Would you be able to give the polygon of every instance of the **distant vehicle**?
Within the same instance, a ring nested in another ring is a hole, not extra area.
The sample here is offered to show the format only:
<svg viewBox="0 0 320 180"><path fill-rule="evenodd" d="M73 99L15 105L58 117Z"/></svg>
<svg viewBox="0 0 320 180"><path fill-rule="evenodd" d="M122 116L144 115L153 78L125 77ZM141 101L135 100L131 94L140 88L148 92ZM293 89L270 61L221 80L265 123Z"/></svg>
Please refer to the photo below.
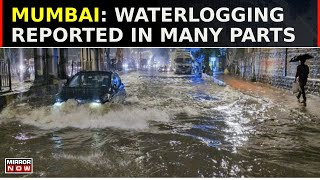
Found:
<svg viewBox="0 0 320 180"><path fill-rule="evenodd" d="M79 104L89 103L102 104L108 102L123 102L126 96L126 92L123 84L118 74L113 72L105 71L81 71L74 75L62 88L55 98L55 105L59 106L64 102L70 99L75 99Z"/></svg>
<svg viewBox="0 0 320 180"><path fill-rule="evenodd" d="M200 75L200 77L202 73L202 69L200 64L195 61L190 52L180 49L176 49L176 50L174 53L174 57L173 61L174 61L175 74L184 75Z"/></svg>
<svg viewBox="0 0 320 180"><path fill-rule="evenodd" d="M175 74L181 74L192 75L193 64L192 63L192 59L188 58L189 59L180 58L176 58L175 61Z"/></svg>
<svg viewBox="0 0 320 180"><path fill-rule="evenodd" d="M160 72L170 72L171 71L170 67L169 67L165 65L164 66L160 66L158 70Z"/></svg>

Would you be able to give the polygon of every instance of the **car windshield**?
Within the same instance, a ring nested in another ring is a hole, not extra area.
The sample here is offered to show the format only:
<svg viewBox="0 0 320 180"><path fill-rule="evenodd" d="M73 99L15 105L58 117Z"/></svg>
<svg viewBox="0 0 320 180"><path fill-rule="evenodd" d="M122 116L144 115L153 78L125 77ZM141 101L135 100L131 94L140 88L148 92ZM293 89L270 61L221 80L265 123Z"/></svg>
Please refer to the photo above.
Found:
<svg viewBox="0 0 320 180"><path fill-rule="evenodd" d="M174 62L179 63L191 63L192 60L190 59L178 58L174 60L176 61Z"/></svg>
<svg viewBox="0 0 320 180"><path fill-rule="evenodd" d="M70 82L68 87L109 87L110 83L110 75L106 74L78 74L80 75L76 75Z"/></svg>

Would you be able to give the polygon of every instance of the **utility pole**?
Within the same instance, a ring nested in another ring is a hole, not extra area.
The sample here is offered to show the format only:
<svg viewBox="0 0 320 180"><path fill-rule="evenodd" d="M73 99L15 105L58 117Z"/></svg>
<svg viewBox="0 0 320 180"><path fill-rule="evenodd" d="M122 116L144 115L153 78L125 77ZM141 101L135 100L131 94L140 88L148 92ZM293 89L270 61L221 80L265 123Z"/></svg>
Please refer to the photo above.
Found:
<svg viewBox="0 0 320 180"><path fill-rule="evenodd" d="M68 49L64 48L60 48L62 49L59 49L59 54L58 69L58 77L61 79L67 79L67 74L66 69L67 61Z"/></svg>
<svg viewBox="0 0 320 180"><path fill-rule="evenodd" d="M285 48L285 55L284 64L285 68L284 69L284 75L286 78L287 74L287 70L288 66L287 68L288 62L287 60L288 56L288 48Z"/></svg>
<svg viewBox="0 0 320 180"><path fill-rule="evenodd" d="M110 52L110 48L107 48L106 51L106 58L107 66L107 70L111 70L111 65Z"/></svg>
<svg viewBox="0 0 320 180"><path fill-rule="evenodd" d="M94 48L94 60L93 58L94 63L93 70L97 71L100 70L100 56L99 49L98 48Z"/></svg>
<svg viewBox="0 0 320 180"><path fill-rule="evenodd" d="M38 52L40 49L35 48L33 49L34 53L34 68L35 78L35 82L37 82L40 80L41 74L40 76L41 68L41 62L39 56L39 52Z"/></svg>
<svg viewBox="0 0 320 180"><path fill-rule="evenodd" d="M44 76L44 79L46 84L49 84L49 69L48 58L49 60L48 54L48 50L47 48L43 48L43 54L42 54L44 66L43 70L44 68L44 74L43 72Z"/></svg>

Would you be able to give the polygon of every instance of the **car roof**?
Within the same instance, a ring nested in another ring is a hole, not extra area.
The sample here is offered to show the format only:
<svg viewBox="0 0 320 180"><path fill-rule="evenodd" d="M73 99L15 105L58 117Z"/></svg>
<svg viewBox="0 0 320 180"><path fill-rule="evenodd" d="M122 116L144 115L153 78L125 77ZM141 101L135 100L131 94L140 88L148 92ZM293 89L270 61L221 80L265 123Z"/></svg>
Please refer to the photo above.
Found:
<svg viewBox="0 0 320 180"><path fill-rule="evenodd" d="M115 72L109 71L81 71L77 73L74 75L88 74L104 74L111 75Z"/></svg>

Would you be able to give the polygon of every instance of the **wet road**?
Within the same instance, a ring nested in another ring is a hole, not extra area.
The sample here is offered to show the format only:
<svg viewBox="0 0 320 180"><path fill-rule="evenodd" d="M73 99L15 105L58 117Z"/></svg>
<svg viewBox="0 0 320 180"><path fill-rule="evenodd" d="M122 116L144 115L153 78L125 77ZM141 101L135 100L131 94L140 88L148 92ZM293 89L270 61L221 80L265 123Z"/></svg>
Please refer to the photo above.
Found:
<svg viewBox="0 0 320 180"><path fill-rule="evenodd" d="M7 108L0 114L0 157L30 157L34 159L34 173L27 176L50 176L137 177L275 177L320 176L320 118L290 107L278 104L265 97L250 96L250 94L244 94L227 86L220 86L213 82L211 78L191 78L162 74L150 75L146 74L130 73L122 76L128 95L125 104L109 104L96 108L92 108L87 105L78 106L73 101L69 101L59 109L46 105L36 107L23 103L18 103ZM3 164L0 163L0 175L5 177ZM44 102L51 101L40 97L32 99Z"/></svg>

